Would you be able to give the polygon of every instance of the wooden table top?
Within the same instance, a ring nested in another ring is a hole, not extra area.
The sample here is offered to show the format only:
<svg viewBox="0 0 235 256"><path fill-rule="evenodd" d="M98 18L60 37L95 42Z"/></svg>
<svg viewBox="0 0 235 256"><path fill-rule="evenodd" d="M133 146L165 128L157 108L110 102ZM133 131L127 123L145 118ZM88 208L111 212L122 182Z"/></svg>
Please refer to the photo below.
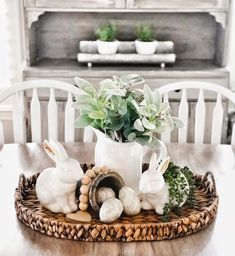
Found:
<svg viewBox="0 0 235 256"><path fill-rule="evenodd" d="M52 165L52 162L46 154L40 144L31 143L22 145L12 144L0 146L0 170L1 174L0 183L0 255L26 256L53 255L53 256L90 255L156 255L179 256L202 255L215 256L220 255L224 256L229 255L234 255L235 234L234 209L235 185L235 148L228 145L220 145L216 146L210 145L176 144L171 144L167 145L168 151L172 161L176 164L182 167L186 165L196 172L202 174L210 169L215 175L216 183L220 201L217 218L208 228L190 236L173 240L150 242L133 242L129 243L115 242L82 242L59 239L47 236L32 230L20 222L16 216L14 206L14 190L17 185L19 174L23 172L27 175L30 175ZM75 143L73 144L66 144L65 147L70 157L78 159L80 162L93 161L94 143Z"/></svg>

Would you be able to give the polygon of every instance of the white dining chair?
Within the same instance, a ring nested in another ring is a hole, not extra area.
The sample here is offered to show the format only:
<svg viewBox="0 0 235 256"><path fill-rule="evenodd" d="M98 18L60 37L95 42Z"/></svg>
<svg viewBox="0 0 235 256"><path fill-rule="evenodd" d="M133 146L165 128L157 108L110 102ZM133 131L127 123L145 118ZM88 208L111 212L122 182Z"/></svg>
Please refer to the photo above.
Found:
<svg viewBox="0 0 235 256"><path fill-rule="evenodd" d="M203 144L204 142L205 129L209 130L211 127L205 127L206 119L206 106L204 94L204 91L210 91L216 93L216 101L215 106L213 110L212 124L211 131L211 138L210 140L211 144L219 144L221 143L223 123L224 111L222 103L222 99L223 97L231 102L234 107L235 103L235 93L228 89L224 87L214 83L193 81L184 81L180 82L176 82L165 85L157 89L163 97L165 102L169 102L169 93L180 90L182 91L181 98L178 111L178 115L180 119L184 122L184 127L178 130L178 143L186 143L187 141L188 128L189 110L187 95L188 90L198 89L198 99L196 104L194 126L195 130L194 135L194 143L199 144ZM161 135L161 140L167 143L171 142L171 134L172 133L168 132ZM235 123L232 130L231 144L235 144Z"/></svg>
<svg viewBox="0 0 235 256"><path fill-rule="evenodd" d="M75 111L72 107L73 100L73 96L82 94L81 90L77 87L65 82L53 80L31 80L29 81L24 81L16 84L0 92L0 104L7 99L12 96L14 97L13 104L12 117L13 115L13 125L14 143L37 142L42 142L42 122L44 122L45 114L41 109L40 99L37 92L41 89L48 90L50 95L47 108L48 138L58 139L58 126L63 124L58 123L59 112L56 97L56 91L63 91L67 93L66 95L67 99L65 108L64 119L64 142L75 142L75 131L74 127L75 115ZM26 141L26 120L25 115L27 106L25 105L24 98L25 92L30 90L32 91L32 98L29 109L29 113L31 122L31 141ZM90 128L84 128L83 141L86 142L92 141L93 137L93 133ZM0 144L4 144L5 140L3 125L2 121L0 119Z"/></svg>

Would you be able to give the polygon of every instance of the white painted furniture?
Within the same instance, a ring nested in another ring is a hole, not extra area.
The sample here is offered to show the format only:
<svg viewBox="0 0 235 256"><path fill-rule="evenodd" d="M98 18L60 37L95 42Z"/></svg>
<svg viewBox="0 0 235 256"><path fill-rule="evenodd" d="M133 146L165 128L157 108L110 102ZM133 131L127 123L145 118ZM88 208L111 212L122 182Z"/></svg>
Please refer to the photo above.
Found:
<svg viewBox="0 0 235 256"><path fill-rule="evenodd" d="M173 91L182 90L181 99L179 107L178 115L180 119L184 122L184 128L178 130L178 143L187 143L188 123L189 110L187 96L187 91L191 89L198 89L198 100L196 105L195 114L195 127L194 142L197 144L204 144L204 139L205 129L211 129L211 144L220 144L221 142L224 112L222 104L222 98L224 97L229 100L230 100L233 105L235 105L235 94L230 90L219 85L213 83L192 81L186 81L182 82L177 82L168 84L159 88L158 90L164 97L164 101L168 102L168 94ZM210 91L216 93L216 103L213 112L212 127L205 126L206 122L206 106L204 98L204 91ZM168 132L161 135L161 139L165 142L171 142L171 134ZM232 133L231 144L235 144L235 125L234 123Z"/></svg>
<svg viewBox="0 0 235 256"><path fill-rule="evenodd" d="M29 115L31 122L31 142L42 142L42 124L47 116L48 130L48 138L58 138L58 125L62 126L61 121L62 120L59 116L57 103L54 91L61 90L67 93L67 98L64 116L64 142L75 142L75 136L74 124L75 116L75 111L72 107L73 97L75 95L83 94L80 89L68 83L54 80L32 80L18 83L1 92L0 95L0 103L12 96L13 96L13 123L14 143L22 143L26 142L26 107L24 100L24 93L28 90L32 90L32 99L29 107L30 111ZM38 92L40 89L49 90L50 94L49 102L47 108L47 114L42 111ZM87 142L92 141L93 133L89 128L85 128L84 132L83 141ZM5 140L3 125L0 119L0 144L4 144Z"/></svg>

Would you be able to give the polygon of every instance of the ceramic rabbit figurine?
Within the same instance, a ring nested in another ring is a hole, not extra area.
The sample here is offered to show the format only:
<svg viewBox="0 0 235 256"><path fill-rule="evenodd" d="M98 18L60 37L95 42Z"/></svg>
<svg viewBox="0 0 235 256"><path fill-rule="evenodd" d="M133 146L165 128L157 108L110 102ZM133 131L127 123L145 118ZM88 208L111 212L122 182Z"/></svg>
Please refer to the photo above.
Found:
<svg viewBox="0 0 235 256"><path fill-rule="evenodd" d="M78 208L75 198L75 190L77 185L77 181L81 179L83 175L83 171L78 161L77 160L68 158L68 156L63 146L56 140L50 140L49 143L46 139L44 142L44 148L47 153L53 160L56 164L56 168L48 168L43 171L39 176L36 183L36 193L39 200L42 206L48 209L52 212L61 212L66 214L72 212L76 211Z"/></svg>
<svg viewBox="0 0 235 256"><path fill-rule="evenodd" d="M165 204L169 202L169 185L165 181L163 175L165 171L166 171L170 161L170 158L168 157L165 158L159 166L159 164L155 153L153 153L150 160L149 169L142 174L141 179L139 184L139 188L142 193L140 194L141 204L141 208L145 210L155 209L158 214L163 214ZM186 202L187 198L186 196L183 201L179 206L181 206ZM186 178L182 173L182 178L186 179L187 185L188 183ZM184 188L189 190L189 185Z"/></svg>

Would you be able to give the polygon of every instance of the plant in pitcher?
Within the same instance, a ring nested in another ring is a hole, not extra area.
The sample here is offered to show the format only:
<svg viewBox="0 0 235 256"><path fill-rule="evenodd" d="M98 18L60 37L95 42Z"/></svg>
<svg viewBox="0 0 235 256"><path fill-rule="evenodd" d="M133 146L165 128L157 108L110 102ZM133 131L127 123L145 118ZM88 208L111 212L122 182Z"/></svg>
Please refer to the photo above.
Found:
<svg viewBox="0 0 235 256"><path fill-rule="evenodd" d="M75 127L82 128L88 126L92 127L97 136L97 141L95 151L95 164L98 166L106 165L119 171L118 172L123 178L126 184L137 192L139 192L139 181L141 176L144 150L142 146L147 146L156 149L160 149L160 155L158 158L158 162L166 157L166 149L162 142L158 140L157 134L172 130L176 127L182 127L183 123L177 118L172 116L168 102L163 102L158 90L152 91L145 83L144 79L136 74L121 76L122 77L115 76L111 79L102 80L99 84L98 90L87 81L81 78L75 78L76 85L84 92L84 95L80 95L76 97L76 101L73 106L80 110L80 115L76 120ZM144 89L138 89L141 85Z"/></svg>
<svg viewBox="0 0 235 256"><path fill-rule="evenodd" d="M76 102L73 106L78 109L80 109L81 115L76 119L75 126L78 128L83 128L89 125L99 130L115 141L120 142L131 142L135 141L141 144L156 147L159 141L158 140L156 134L162 133L168 130L172 130L176 127L182 127L183 125L182 121L171 115L171 111L168 103L162 101L162 98L158 91L159 90L152 91L145 83L143 89L137 89L136 86L144 83L144 79L137 75L133 74L120 77L114 76L113 79L107 79L100 82L100 88L97 90L86 80L79 78L75 78L75 81L78 86L85 94L77 97Z"/></svg>

